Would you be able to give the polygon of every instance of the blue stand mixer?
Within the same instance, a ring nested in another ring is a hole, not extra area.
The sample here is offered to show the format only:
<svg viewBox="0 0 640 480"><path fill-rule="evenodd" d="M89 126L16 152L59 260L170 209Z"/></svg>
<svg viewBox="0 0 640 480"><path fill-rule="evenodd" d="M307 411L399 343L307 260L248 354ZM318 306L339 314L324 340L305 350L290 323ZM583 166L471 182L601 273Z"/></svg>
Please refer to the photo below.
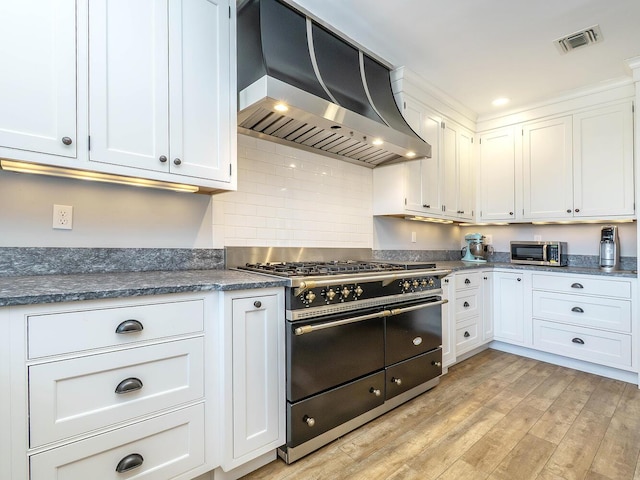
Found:
<svg viewBox="0 0 640 480"><path fill-rule="evenodd" d="M465 241L467 242L467 246L463 247L461 252L462 256L462 261L467 262L483 263L488 261L484 258L485 254L483 239L484 239L484 235L477 233L473 233L465 235Z"/></svg>

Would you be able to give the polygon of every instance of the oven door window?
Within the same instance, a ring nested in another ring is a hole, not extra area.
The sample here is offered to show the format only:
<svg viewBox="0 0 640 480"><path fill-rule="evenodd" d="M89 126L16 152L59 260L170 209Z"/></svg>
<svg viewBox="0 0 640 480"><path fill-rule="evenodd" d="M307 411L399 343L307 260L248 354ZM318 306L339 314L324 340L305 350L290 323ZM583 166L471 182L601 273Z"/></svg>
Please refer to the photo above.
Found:
<svg viewBox="0 0 640 480"><path fill-rule="evenodd" d="M287 335L287 398L291 403L384 368L384 319L379 308L375 311L359 311L346 316L338 316L315 321L303 321L288 324ZM348 323L353 319L378 313L378 317ZM313 328L308 333L296 334L296 328Z"/></svg>
<svg viewBox="0 0 640 480"><path fill-rule="evenodd" d="M544 261L544 246L535 246L511 245L511 253L512 259L516 260L539 261Z"/></svg>

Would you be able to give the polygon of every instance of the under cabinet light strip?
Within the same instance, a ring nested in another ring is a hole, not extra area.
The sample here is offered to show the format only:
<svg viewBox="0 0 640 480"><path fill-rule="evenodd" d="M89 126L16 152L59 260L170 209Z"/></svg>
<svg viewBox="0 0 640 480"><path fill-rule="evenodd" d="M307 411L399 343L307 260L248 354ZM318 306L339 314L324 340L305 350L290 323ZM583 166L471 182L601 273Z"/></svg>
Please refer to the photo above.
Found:
<svg viewBox="0 0 640 480"><path fill-rule="evenodd" d="M60 167L50 166L10 160L0 159L0 167L2 170L19 173L26 173L52 176L93 181L126 185L141 187L147 187L174 191L179 192L195 193L199 191L199 188L194 186L175 183L158 181L118 175L86 171Z"/></svg>

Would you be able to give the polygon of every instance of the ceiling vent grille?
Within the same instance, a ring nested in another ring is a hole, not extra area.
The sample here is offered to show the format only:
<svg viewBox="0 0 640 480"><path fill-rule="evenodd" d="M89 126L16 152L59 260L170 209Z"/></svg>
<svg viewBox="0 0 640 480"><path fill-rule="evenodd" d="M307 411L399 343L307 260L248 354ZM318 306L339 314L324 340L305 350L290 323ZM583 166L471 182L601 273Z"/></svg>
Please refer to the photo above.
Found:
<svg viewBox="0 0 640 480"><path fill-rule="evenodd" d="M560 53L565 54L575 49L604 41L599 25L595 25L588 28L568 35L554 41L555 44Z"/></svg>

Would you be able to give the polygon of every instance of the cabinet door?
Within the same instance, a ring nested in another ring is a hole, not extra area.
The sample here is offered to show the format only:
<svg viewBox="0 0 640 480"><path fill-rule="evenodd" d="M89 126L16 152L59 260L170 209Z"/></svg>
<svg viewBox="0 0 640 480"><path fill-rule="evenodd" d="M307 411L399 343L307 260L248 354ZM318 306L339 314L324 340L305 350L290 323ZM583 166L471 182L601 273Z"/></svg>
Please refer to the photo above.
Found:
<svg viewBox="0 0 640 480"><path fill-rule="evenodd" d="M533 219L569 218L573 216L572 125L572 120L571 116L524 125L522 129L523 139L523 170L524 218Z"/></svg>
<svg viewBox="0 0 640 480"><path fill-rule="evenodd" d="M434 214L441 214L441 190L440 186L441 174L441 117L427 109L418 102L407 95L404 102L404 115L411 128L422 138L432 146L432 154L431 158L413 162L407 162L406 181L407 209Z"/></svg>
<svg viewBox="0 0 640 480"><path fill-rule="evenodd" d="M481 188L481 209L480 214L481 220L515 220L515 147L513 127L508 127L485 134L480 138Z"/></svg>
<svg viewBox="0 0 640 480"><path fill-rule="evenodd" d="M232 125L231 112L236 107L231 102L231 81L229 0L169 0L169 40L170 168L171 172L182 175L225 181L230 181L230 137L236 126Z"/></svg>
<svg viewBox="0 0 640 480"><path fill-rule="evenodd" d="M493 306L494 324L494 339L516 344L525 344L524 325L524 279L522 273L516 273L494 272L494 302Z"/></svg>
<svg viewBox="0 0 640 480"><path fill-rule="evenodd" d="M493 297L494 293L493 282L493 271L484 271L482 274L483 283L482 281L483 301L483 311L482 315L483 321L483 327L482 338L483 342L487 342L493 339L494 333L493 304Z"/></svg>
<svg viewBox="0 0 640 480"><path fill-rule="evenodd" d="M150 0L92 0L89 16L89 79L90 135L91 139L90 160L100 162L158 171L169 171L168 102L168 15L166 1Z"/></svg>
<svg viewBox="0 0 640 480"><path fill-rule="evenodd" d="M574 115L573 132L574 168L574 216L585 217L621 215L634 215L633 166L633 116L631 103L627 102Z"/></svg>
<svg viewBox="0 0 640 480"><path fill-rule="evenodd" d="M443 367L447 367L455 362L455 358L456 354L455 349L455 320L453 317L453 310L452 306L454 301L452 294L453 290L451 285L453 277L452 276L443 279L441 284L443 292L442 298L448 300L448 302L442 305L442 361Z"/></svg>
<svg viewBox="0 0 640 480"><path fill-rule="evenodd" d="M74 0L22 0L0 2L0 16L2 23L0 30L0 63L4 72L0 77L0 146L67 157L76 157L76 5Z"/></svg>
<svg viewBox="0 0 640 480"><path fill-rule="evenodd" d="M284 419L284 357L282 360L284 336L284 318L279 317L280 306L278 295L236 298L232 302L232 321L233 343L232 351L233 385L233 459L239 458L274 442L284 443L283 433Z"/></svg>
<svg viewBox="0 0 640 480"><path fill-rule="evenodd" d="M450 122L445 122L442 132L443 136L442 148L443 164L443 178L442 183L443 187L443 209L446 215L450 217L456 217L458 214L458 161L457 162L458 155L457 132Z"/></svg>
<svg viewBox="0 0 640 480"><path fill-rule="evenodd" d="M460 128L457 135L458 165L458 182L457 186L458 196L458 218L472 220L474 215L474 192L473 183L474 173L472 157L473 153L472 147L473 139L472 133L464 129Z"/></svg>

